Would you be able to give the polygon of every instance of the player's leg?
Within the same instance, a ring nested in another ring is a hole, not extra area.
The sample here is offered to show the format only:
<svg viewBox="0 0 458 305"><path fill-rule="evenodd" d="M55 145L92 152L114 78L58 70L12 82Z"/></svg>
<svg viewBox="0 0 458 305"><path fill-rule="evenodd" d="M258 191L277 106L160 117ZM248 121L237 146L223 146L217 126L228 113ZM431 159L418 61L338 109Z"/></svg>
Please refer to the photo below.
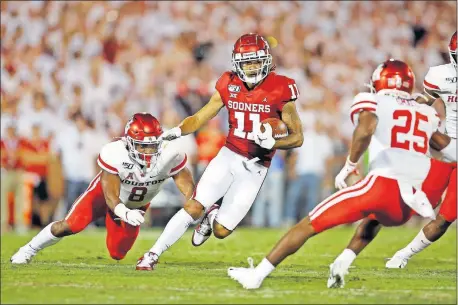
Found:
<svg viewBox="0 0 458 305"><path fill-rule="evenodd" d="M208 165L196 187L193 197L186 202L183 208L179 211L170 219L159 238L150 250L144 254L144 261L140 260L137 266L137 270L152 270L160 255L176 242L186 231L191 224L203 217L205 211L215 202L223 196L232 181L232 176L230 172L230 160L227 159L226 153L223 148L213 160ZM151 265L151 268L143 268L143 266Z"/></svg>
<svg viewBox="0 0 458 305"><path fill-rule="evenodd" d="M230 235L247 214L254 202L262 186L267 174L268 169L260 164L256 164L250 169L244 168L242 161L235 163L234 170L234 179L227 192L219 209L215 209L207 214L215 237L223 239Z"/></svg>
<svg viewBox="0 0 458 305"><path fill-rule="evenodd" d="M41 250L55 244L60 241L63 237L77 233L83 230L91 222L105 214L107 207L103 198L103 193L100 182L100 175L97 175L91 183L87 190L76 200L65 219L50 223L34 237L31 241L21 248L11 257L10 261L14 264L22 264L27 263Z"/></svg>
<svg viewBox="0 0 458 305"><path fill-rule="evenodd" d="M286 233L266 257L261 262L257 267L252 269L238 268L229 268L228 273L230 277L236 280L248 289L254 289L260 287L262 282L275 268L279 264L290 255L295 253L309 238L321 232L339 225L348 223L352 223L363 218L370 213L373 205L382 195L386 191L384 178L373 176L369 176L361 181L332 195L323 201L314 208L307 217L303 219Z"/></svg>
<svg viewBox="0 0 458 305"><path fill-rule="evenodd" d="M455 167L451 175L449 184L443 201L436 219L428 223L406 247L396 252L394 256L386 263L386 268L405 268L410 258L427 248L430 245L444 235L448 228L457 218L457 171Z"/></svg>
<svg viewBox="0 0 458 305"><path fill-rule="evenodd" d="M377 220L367 217L362 220L348 246L344 250L334 261L330 266L330 275L328 279L328 288L340 288L344 286L344 280L343 276L347 273L350 266L362 250L373 240L380 230L382 226Z"/></svg>

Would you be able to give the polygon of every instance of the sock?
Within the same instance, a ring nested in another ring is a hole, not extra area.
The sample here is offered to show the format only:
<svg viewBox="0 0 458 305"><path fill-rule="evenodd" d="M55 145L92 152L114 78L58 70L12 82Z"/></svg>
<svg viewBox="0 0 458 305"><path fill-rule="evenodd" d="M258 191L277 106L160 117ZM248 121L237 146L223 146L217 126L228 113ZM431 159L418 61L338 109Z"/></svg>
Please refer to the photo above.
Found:
<svg viewBox="0 0 458 305"><path fill-rule="evenodd" d="M159 256L178 240L186 231L190 225L195 220L183 209L181 209L170 219L159 238L150 250L152 252Z"/></svg>
<svg viewBox="0 0 458 305"><path fill-rule="evenodd" d="M351 265L355 259L356 258L356 254L350 249L347 248L338 256L334 262L338 262L341 263L342 267L343 267L348 270Z"/></svg>
<svg viewBox="0 0 458 305"><path fill-rule="evenodd" d="M209 218L210 225L213 231L213 229L214 221L218 213L219 209L216 209L212 211L208 214L208 220Z"/></svg>
<svg viewBox="0 0 458 305"><path fill-rule="evenodd" d="M51 226L56 222L53 222L49 224L32 239L27 245L37 252L47 247L55 244L61 240L62 238L57 237L52 234L51 231Z"/></svg>
<svg viewBox="0 0 458 305"><path fill-rule="evenodd" d="M405 255L407 259L410 259L415 254L420 252L433 243L427 239L422 229L417 235L404 249L403 249L399 251Z"/></svg>
<svg viewBox="0 0 458 305"><path fill-rule="evenodd" d="M267 259L268 258L264 258L261 262L255 269L257 274L263 278L263 279L269 275L275 268Z"/></svg>

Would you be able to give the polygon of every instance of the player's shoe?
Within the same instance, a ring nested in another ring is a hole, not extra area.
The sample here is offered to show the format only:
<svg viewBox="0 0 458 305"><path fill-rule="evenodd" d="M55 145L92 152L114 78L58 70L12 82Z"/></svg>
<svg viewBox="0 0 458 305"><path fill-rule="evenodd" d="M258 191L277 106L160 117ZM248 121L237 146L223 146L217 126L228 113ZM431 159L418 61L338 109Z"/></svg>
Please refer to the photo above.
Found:
<svg viewBox="0 0 458 305"><path fill-rule="evenodd" d="M136 267L136 270L145 271L150 271L154 270L158 262L159 257L154 253L152 252L148 252L138 259Z"/></svg>
<svg viewBox="0 0 458 305"><path fill-rule="evenodd" d="M386 262L386 268L393 269L405 268L408 262L408 258L407 258L399 251L395 253L395 255Z"/></svg>
<svg viewBox="0 0 458 305"><path fill-rule="evenodd" d="M38 252L28 245L26 245L22 247L10 258L10 262L13 264L26 264L30 262L31 260Z"/></svg>
<svg viewBox="0 0 458 305"><path fill-rule="evenodd" d="M344 267L339 261L332 263L330 266L330 272L327 283L327 287L330 288L343 288L345 284L344 277L348 273L348 269Z"/></svg>
<svg viewBox="0 0 458 305"><path fill-rule="evenodd" d="M211 235L212 234L212 230L210 222L209 217L208 218L209 213L216 209L220 209L220 206L216 204L212 205L204 217L201 222L195 229L192 236L192 242L193 246L199 246L203 244Z"/></svg>
<svg viewBox="0 0 458 305"><path fill-rule="evenodd" d="M242 285L246 289L258 289L261 285L263 281L263 278L259 276L256 272L256 270L253 265L253 259L249 256L248 261L250 268L242 268L232 267L228 268L228 276Z"/></svg>

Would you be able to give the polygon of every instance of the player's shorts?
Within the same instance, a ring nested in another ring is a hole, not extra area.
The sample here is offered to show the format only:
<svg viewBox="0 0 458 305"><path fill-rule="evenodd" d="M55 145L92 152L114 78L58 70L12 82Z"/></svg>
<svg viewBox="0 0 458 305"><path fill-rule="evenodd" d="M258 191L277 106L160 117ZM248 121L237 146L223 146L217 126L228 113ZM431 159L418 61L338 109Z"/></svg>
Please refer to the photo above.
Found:
<svg viewBox="0 0 458 305"><path fill-rule="evenodd" d="M65 219L74 235L85 228L92 222L104 216L107 231L106 242L107 248L112 258L118 260L123 259L134 243L139 233L140 227L138 226L134 227L118 219L108 207L106 204L100 180L102 175L99 173L91 182L85 192L79 196L72 206ZM149 204L139 209L146 211Z"/></svg>
<svg viewBox="0 0 458 305"><path fill-rule="evenodd" d="M329 197L316 206L309 214L310 220L315 232L320 232L342 224L352 223L357 221L366 217L377 220L384 226L398 226L403 224L409 220L414 213L409 206L404 203L401 196L397 180L370 174L367 177L352 186L339 191ZM446 163L432 159L430 169L426 178L422 186L422 190L426 195L434 207L449 184L451 172L457 167Z"/></svg>
<svg viewBox="0 0 458 305"><path fill-rule="evenodd" d="M452 173L450 179L446 192L445 197L443 201L438 214L442 216L446 221L450 222L454 222L457 218L457 169L455 168Z"/></svg>
<svg viewBox="0 0 458 305"><path fill-rule="evenodd" d="M199 202L207 209L221 198L224 197L219 211L216 217L217 222L229 230L234 230L249 211L265 179L268 170L269 169L257 163L253 164L253 168L249 170L244 166L243 161L247 161L248 159L230 150L226 147L223 147L215 158L209 163L196 187L193 198Z"/></svg>

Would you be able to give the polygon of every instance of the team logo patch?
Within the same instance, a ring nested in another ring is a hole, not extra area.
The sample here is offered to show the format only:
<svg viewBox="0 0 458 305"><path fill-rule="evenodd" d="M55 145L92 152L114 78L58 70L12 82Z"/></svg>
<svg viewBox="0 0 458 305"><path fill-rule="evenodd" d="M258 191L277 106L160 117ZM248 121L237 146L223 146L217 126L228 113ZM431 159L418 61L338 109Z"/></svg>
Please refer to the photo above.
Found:
<svg viewBox="0 0 458 305"><path fill-rule="evenodd" d="M230 98L237 98L237 94L235 93L228 93L230 94Z"/></svg>
<svg viewBox="0 0 458 305"><path fill-rule="evenodd" d="M241 87L236 85L228 85L228 90L231 92L240 92Z"/></svg>
<svg viewBox="0 0 458 305"><path fill-rule="evenodd" d="M127 163L128 162L123 162L123 164L122 164L124 168L128 169L132 169L133 168L133 164Z"/></svg>

